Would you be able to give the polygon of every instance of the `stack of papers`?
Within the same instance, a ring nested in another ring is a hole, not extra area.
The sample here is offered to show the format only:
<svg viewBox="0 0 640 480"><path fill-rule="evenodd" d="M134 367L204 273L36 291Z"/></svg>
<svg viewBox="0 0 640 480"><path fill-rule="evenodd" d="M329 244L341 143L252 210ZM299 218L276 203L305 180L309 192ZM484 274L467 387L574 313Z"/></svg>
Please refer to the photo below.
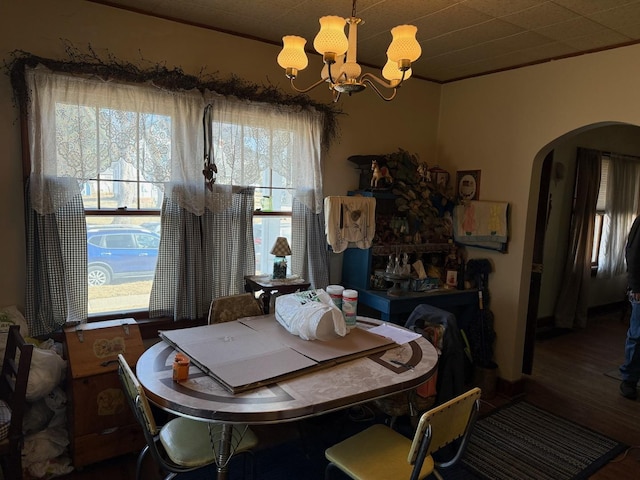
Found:
<svg viewBox="0 0 640 480"><path fill-rule="evenodd" d="M397 345L402 345L421 337L421 334L413 332L403 328L399 328L390 324L382 324L378 326L370 329L368 331L390 339L394 341Z"/></svg>

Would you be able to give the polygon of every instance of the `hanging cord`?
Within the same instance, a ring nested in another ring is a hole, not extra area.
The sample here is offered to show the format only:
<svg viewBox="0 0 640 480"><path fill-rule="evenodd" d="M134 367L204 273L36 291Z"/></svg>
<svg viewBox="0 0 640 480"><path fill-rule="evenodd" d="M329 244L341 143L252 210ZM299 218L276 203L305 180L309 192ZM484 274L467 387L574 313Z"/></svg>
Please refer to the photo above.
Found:
<svg viewBox="0 0 640 480"><path fill-rule="evenodd" d="M204 140L204 168L202 172L205 178L205 186L211 191L213 191L213 186L216 180L218 170L213 157L212 123L211 113L212 105L210 104L205 107L203 118Z"/></svg>

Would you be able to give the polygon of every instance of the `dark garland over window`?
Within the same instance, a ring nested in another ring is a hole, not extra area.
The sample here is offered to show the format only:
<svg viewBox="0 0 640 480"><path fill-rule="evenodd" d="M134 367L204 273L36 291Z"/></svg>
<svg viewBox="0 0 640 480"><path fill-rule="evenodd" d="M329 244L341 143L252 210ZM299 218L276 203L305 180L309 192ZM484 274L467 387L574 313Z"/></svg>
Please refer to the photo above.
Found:
<svg viewBox="0 0 640 480"><path fill-rule="evenodd" d="M10 76L13 89L19 105L25 105L28 97L25 79L25 66L34 67L40 64L53 71L79 75L92 75L106 80L111 79L129 83L151 83L157 87L172 91L197 89L202 92L209 90L225 96L229 95L250 101L308 108L314 108L324 114L323 145L327 148L337 135L337 115L343 113L332 105L314 102L306 95L287 95L273 85L258 85L235 76L222 80L211 74L194 76L184 73L180 67L169 69L163 64L153 64L145 68L129 62L120 60L109 54L105 61L89 46L86 54L66 42L65 49L69 60L56 60L43 58L20 50L14 50L10 55L10 60L4 66Z"/></svg>

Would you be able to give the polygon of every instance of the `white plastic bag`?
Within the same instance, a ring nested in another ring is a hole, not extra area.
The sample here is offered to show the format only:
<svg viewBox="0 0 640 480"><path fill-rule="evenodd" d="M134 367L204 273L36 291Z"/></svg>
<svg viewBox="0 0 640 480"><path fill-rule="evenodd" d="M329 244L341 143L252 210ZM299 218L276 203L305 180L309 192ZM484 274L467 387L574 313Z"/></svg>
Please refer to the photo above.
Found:
<svg viewBox="0 0 640 480"><path fill-rule="evenodd" d="M346 335L347 330L344 318L341 311L337 308L330 296L322 289L316 289L278 296L275 305L275 314L277 321L291 333L297 335L306 340L325 340Z"/></svg>
<svg viewBox="0 0 640 480"><path fill-rule="evenodd" d="M69 444L69 434L65 427L52 427L26 436L22 450L23 462L23 466L30 470L34 466L36 471L34 476L38 476L41 472L37 471L42 467L46 468L50 460L60 456L64 453Z"/></svg>
<svg viewBox="0 0 640 480"><path fill-rule="evenodd" d="M55 387L59 385L66 370L66 361L60 357L54 349L48 349L34 348L31 362L31 366L28 381L26 396L27 401L34 402L46 396L53 391Z"/></svg>

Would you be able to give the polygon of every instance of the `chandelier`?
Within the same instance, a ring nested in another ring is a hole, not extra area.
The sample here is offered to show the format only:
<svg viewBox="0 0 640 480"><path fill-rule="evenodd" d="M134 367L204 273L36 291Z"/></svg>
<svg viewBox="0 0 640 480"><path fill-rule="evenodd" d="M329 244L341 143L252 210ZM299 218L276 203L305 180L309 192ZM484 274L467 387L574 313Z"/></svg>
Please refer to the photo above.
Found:
<svg viewBox="0 0 640 480"><path fill-rule="evenodd" d="M323 56L324 67L321 72L321 79L307 88L298 88L294 83L298 73L307 67L308 61L304 48L306 40L299 36L289 35L283 37L283 48L277 58L278 64L285 69L286 76L290 79L292 88L297 92L305 93L326 82L333 94L333 102L337 101L342 93L350 94L359 92L370 86L384 101L390 101L395 97L398 87L411 76L411 64L421 56L421 47L416 39L417 27L410 25L400 25L391 29L392 41L387 50L387 61L382 70L382 75L386 81L370 73L361 74L361 68L357 61L357 25L364 22L356 16L356 0L353 0L351 17L347 19L337 16L326 16L319 18L320 29L313 42L315 50ZM379 87L383 87L391 92L386 97ZM347 38L344 31L345 24L349 25Z"/></svg>

